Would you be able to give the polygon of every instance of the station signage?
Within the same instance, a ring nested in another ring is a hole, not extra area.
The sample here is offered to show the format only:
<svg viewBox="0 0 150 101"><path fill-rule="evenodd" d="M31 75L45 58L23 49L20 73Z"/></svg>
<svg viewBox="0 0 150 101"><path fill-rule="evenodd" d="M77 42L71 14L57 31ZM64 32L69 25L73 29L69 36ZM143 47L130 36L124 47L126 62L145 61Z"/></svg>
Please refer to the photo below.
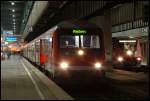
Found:
<svg viewBox="0 0 150 101"><path fill-rule="evenodd" d="M5 36L5 41L10 42L12 42L17 41L17 40L16 36L7 36L6 38Z"/></svg>
<svg viewBox="0 0 150 101"><path fill-rule="evenodd" d="M3 33L5 35L13 35L13 31L11 30L4 30Z"/></svg>

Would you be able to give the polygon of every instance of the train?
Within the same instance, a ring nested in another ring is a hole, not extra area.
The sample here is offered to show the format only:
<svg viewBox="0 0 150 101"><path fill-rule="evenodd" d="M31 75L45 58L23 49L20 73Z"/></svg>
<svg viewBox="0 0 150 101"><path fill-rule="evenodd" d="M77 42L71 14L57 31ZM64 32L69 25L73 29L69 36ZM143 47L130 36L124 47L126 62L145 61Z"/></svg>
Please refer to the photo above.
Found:
<svg viewBox="0 0 150 101"><path fill-rule="evenodd" d="M81 79L82 75L88 75L96 77L102 77L104 76L106 71L107 71L105 55L104 42L104 38L103 33L101 28L94 24L83 20L70 20L68 21L64 21L56 25L45 32L30 42L25 45L23 49L23 56L38 65L49 73L51 78L56 79L54 78L64 77L79 76Z"/></svg>
<svg viewBox="0 0 150 101"><path fill-rule="evenodd" d="M112 49L113 65L116 66L140 66L142 59L141 51L140 46L140 44L138 38L121 37L120 37L116 37L112 38L112 47L113 45Z"/></svg>

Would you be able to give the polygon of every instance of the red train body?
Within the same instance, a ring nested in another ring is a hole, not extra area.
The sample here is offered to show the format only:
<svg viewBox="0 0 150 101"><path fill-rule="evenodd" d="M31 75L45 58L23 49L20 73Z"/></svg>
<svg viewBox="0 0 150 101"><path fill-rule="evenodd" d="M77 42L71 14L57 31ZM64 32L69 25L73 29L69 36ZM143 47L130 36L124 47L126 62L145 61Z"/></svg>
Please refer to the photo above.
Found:
<svg viewBox="0 0 150 101"><path fill-rule="evenodd" d="M141 61L142 61L142 57L140 53L140 49L139 51L140 46L137 46L138 44L140 45L140 43L138 43L138 40L137 39L123 38L113 38L113 53L112 51L113 55L113 64L115 65L130 66L136 66L140 65Z"/></svg>
<svg viewBox="0 0 150 101"><path fill-rule="evenodd" d="M85 73L83 72L88 72L90 76L90 74L95 74L98 76L104 75L105 71L106 71L105 62L105 56L104 45L103 34L100 28L95 25L89 23L84 21L80 21L72 20L74 21L69 21L63 22L57 25L41 35L26 45L26 48L24 48L24 56L30 60L41 66L46 70L49 71L52 76L55 77L62 74L66 74L72 75L70 74L75 73L79 76L78 72Z"/></svg>

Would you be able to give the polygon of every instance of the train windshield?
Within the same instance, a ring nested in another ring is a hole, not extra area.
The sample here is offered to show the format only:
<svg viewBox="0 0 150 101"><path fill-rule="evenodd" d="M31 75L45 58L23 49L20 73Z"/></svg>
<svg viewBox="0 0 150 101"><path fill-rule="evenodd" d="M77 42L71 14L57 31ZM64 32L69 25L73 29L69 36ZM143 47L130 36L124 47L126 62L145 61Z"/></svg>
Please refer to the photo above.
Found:
<svg viewBox="0 0 150 101"><path fill-rule="evenodd" d="M64 35L60 36L60 48L100 48L100 43L99 36L97 35L79 35L75 36L71 35Z"/></svg>
<svg viewBox="0 0 150 101"><path fill-rule="evenodd" d="M126 52L130 50L134 56L136 52L136 40L119 40L119 43L123 45L123 49L125 53Z"/></svg>

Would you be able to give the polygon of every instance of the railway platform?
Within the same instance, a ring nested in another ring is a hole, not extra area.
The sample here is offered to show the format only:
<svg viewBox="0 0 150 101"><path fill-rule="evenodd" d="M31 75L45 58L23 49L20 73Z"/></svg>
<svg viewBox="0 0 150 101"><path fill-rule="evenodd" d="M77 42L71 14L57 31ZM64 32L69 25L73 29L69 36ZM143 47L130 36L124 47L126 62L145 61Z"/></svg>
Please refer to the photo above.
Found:
<svg viewBox="0 0 150 101"><path fill-rule="evenodd" d="M62 89L49 79L42 73L36 68L32 65L25 59L24 58L17 55L13 55L9 58L11 59L2 60L1 63L1 100L72 100L73 98Z"/></svg>

